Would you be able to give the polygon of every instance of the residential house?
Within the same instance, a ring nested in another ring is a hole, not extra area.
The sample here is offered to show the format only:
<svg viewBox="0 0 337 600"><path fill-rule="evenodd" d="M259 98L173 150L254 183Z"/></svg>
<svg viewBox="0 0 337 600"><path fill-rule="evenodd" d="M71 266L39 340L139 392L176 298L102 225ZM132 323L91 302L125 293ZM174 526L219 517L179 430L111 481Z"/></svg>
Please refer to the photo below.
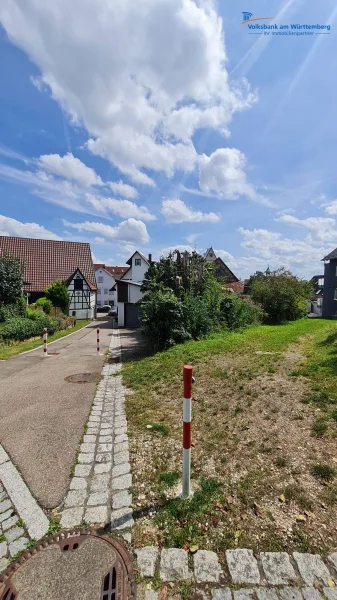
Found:
<svg viewBox="0 0 337 600"><path fill-rule="evenodd" d="M137 250L126 263L128 267L127 271L118 279L113 287L117 294L118 320L118 327L140 327L140 307L136 302L141 299L143 295L140 289L146 273L152 261L152 257L149 253L148 259Z"/></svg>
<svg viewBox="0 0 337 600"><path fill-rule="evenodd" d="M244 288L243 284L234 274L220 257L217 257L212 247L207 249L205 256L205 261L214 264L215 276L225 282L226 286L234 292L239 294L243 293Z"/></svg>
<svg viewBox="0 0 337 600"><path fill-rule="evenodd" d="M104 264L94 264L97 284L97 307L105 305L116 306L117 301L116 298L116 292L112 290L115 283L128 269L128 267L111 266L107 266Z"/></svg>
<svg viewBox="0 0 337 600"><path fill-rule="evenodd" d="M20 259L22 267L23 291L29 303L35 302L38 298L43 296L47 287L58 280L64 281L68 288L70 300L69 314L80 319L94 318L96 310L96 280L89 243L71 242L13 237L9 236L0 236L0 256L9 255Z"/></svg>
<svg viewBox="0 0 337 600"><path fill-rule="evenodd" d="M326 318L337 318L337 248L322 259L324 262L324 275L323 298L322 316Z"/></svg>
<svg viewBox="0 0 337 600"><path fill-rule="evenodd" d="M313 294L309 300L308 299L308 304L307 308L309 313L314 314L318 316L322 316L323 297L324 279L324 275L314 275L310 281L312 283L314 290Z"/></svg>

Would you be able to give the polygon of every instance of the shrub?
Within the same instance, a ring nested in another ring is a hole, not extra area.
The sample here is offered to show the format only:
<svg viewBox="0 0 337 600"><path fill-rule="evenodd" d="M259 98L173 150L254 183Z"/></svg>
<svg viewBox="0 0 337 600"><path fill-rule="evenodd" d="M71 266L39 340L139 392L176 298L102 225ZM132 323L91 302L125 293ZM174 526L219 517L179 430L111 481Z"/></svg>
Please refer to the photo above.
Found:
<svg viewBox="0 0 337 600"><path fill-rule="evenodd" d="M251 295L253 300L260 304L271 322L278 323L295 320L306 316L306 301L312 292L312 286L308 281L301 280L285 269L282 268L272 272L268 270L264 273L259 273L251 277L248 285L251 290Z"/></svg>
<svg viewBox="0 0 337 600"><path fill-rule="evenodd" d="M21 341L33 337L42 335L43 330L46 326L49 334L53 334L57 328L57 324L56 320L48 318L44 313L40 313L41 317L34 319L18 317L12 318L5 322L1 330L1 334L4 341L13 340Z"/></svg>
<svg viewBox="0 0 337 600"><path fill-rule="evenodd" d="M14 304L10 304L1 306L0 309L0 323L5 322L9 319L14 317L23 316L24 316L25 306L23 303L21 299L18 303Z"/></svg>
<svg viewBox="0 0 337 600"><path fill-rule="evenodd" d="M42 307L44 312L48 315L49 315L51 311L53 306L52 301L45 297L40 297L36 302L36 306L41 307Z"/></svg>
<svg viewBox="0 0 337 600"><path fill-rule="evenodd" d="M69 310L69 306L70 300L68 290L66 284L61 280L59 280L49 286L45 292L47 299L51 301L53 306L60 308L63 313L68 314Z"/></svg>
<svg viewBox="0 0 337 600"><path fill-rule="evenodd" d="M221 304L221 311L222 319L229 329L234 329L243 328L255 323L262 322L264 315L263 310L249 299L240 297L234 294L232 294L224 297Z"/></svg>
<svg viewBox="0 0 337 600"><path fill-rule="evenodd" d="M0 257L0 306L7 305L14 305L19 304L22 294L22 284L21 263L19 259L7 255Z"/></svg>
<svg viewBox="0 0 337 600"><path fill-rule="evenodd" d="M190 338L185 329L183 323L183 311L181 302L170 289L159 287L148 292L143 298L140 306L141 314L141 322L145 333L153 345L154 349L163 349Z"/></svg>

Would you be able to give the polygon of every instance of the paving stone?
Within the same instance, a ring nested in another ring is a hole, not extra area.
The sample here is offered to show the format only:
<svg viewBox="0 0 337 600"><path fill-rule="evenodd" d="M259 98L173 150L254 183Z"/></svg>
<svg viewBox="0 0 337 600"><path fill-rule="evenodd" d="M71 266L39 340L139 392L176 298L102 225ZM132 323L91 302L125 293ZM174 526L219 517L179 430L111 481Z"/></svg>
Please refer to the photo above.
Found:
<svg viewBox="0 0 337 600"><path fill-rule="evenodd" d="M156 562L158 555L158 547L150 546L144 548L134 549L137 557L137 563L139 570L140 568L140 573L141 577L154 577L155 571Z"/></svg>
<svg viewBox="0 0 337 600"><path fill-rule="evenodd" d="M97 506L95 507L87 508L85 512L84 518L85 522L89 523L90 524L102 523L103 524L107 523L108 517L108 510L107 506Z"/></svg>
<svg viewBox="0 0 337 600"><path fill-rule="evenodd" d="M114 495L112 498L112 508L116 510L117 509L130 506L132 503L132 495L126 490L122 490Z"/></svg>
<svg viewBox="0 0 337 600"><path fill-rule="evenodd" d="M0 503L0 514L2 514L4 513L12 507L11 501L8 499L1 502Z"/></svg>
<svg viewBox="0 0 337 600"><path fill-rule="evenodd" d="M91 465L83 464L78 464L75 466L75 470L74 473L76 477L85 477L89 476L91 468Z"/></svg>
<svg viewBox="0 0 337 600"><path fill-rule="evenodd" d="M95 452L96 444L94 443L82 443L80 447L81 452L88 453L93 453Z"/></svg>
<svg viewBox="0 0 337 600"><path fill-rule="evenodd" d="M83 507L78 507L74 508L66 509L62 512L61 519L61 526L65 528L69 528L78 525L80 525L83 519L84 507L82 506Z"/></svg>
<svg viewBox="0 0 337 600"><path fill-rule="evenodd" d="M94 453L80 453L78 457L78 463L81 464L91 464L94 460Z"/></svg>
<svg viewBox="0 0 337 600"><path fill-rule="evenodd" d="M160 576L163 581L177 581L191 579L192 576L188 568L188 555L186 551L181 549L172 548L170 549L163 549L161 555L160 572Z"/></svg>
<svg viewBox="0 0 337 600"><path fill-rule="evenodd" d="M258 598L258 600L278 600L278 598L276 592L272 589L266 589L260 588L262 589L257 589L255 590Z"/></svg>
<svg viewBox="0 0 337 600"><path fill-rule="evenodd" d="M213 590L212 599L215 600L232 600L232 596L230 588L218 588Z"/></svg>
<svg viewBox="0 0 337 600"><path fill-rule="evenodd" d="M90 416L88 422L89 423L99 423L100 421L100 417L98 416Z"/></svg>
<svg viewBox="0 0 337 600"><path fill-rule="evenodd" d="M329 599L327 600L337 600L337 588L324 587L323 590L324 595Z"/></svg>
<svg viewBox="0 0 337 600"><path fill-rule="evenodd" d="M301 591L305 600L322 600L322 597L318 590L312 587L305 587L301 589Z"/></svg>
<svg viewBox="0 0 337 600"><path fill-rule="evenodd" d="M114 457L114 465L118 465L120 464L129 462L129 452L127 451L122 451L124 452L119 452L117 455L115 452Z"/></svg>
<svg viewBox="0 0 337 600"><path fill-rule="evenodd" d="M8 455L5 451L1 445L0 446L0 464L2 464L10 460Z"/></svg>
<svg viewBox="0 0 337 600"><path fill-rule="evenodd" d="M116 417L115 420L115 428L120 427L127 427L127 421L125 417Z"/></svg>
<svg viewBox="0 0 337 600"><path fill-rule="evenodd" d="M116 424L115 426L115 436L117 436L127 434L127 427L125 426L116 427Z"/></svg>
<svg viewBox="0 0 337 600"><path fill-rule="evenodd" d="M87 503L88 506L99 506L107 503L108 497L108 490L99 492L91 493L89 496Z"/></svg>
<svg viewBox="0 0 337 600"><path fill-rule="evenodd" d="M112 435L101 435L98 440L99 444L101 444L112 443L113 441Z"/></svg>
<svg viewBox="0 0 337 600"><path fill-rule="evenodd" d="M315 581L319 581L328 586L328 582L331 576L328 570L323 561L319 555L309 554L305 554L294 552L293 556L295 560L301 576L304 582L308 585L313 585Z"/></svg>
<svg viewBox="0 0 337 600"><path fill-rule="evenodd" d="M6 539L8 543L10 543L17 539L25 534L24 529L20 527L14 527L14 528L7 530L5 534L4 534Z"/></svg>
<svg viewBox="0 0 337 600"><path fill-rule="evenodd" d="M126 474L116 478L112 480L112 489L114 490L118 490L127 489L131 487L132 483L132 477L130 474Z"/></svg>
<svg viewBox="0 0 337 600"><path fill-rule="evenodd" d="M112 469L112 477L118 477L118 476L126 474L130 472L130 464L129 462L125 462L116 466Z"/></svg>
<svg viewBox="0 0 337 600"><path fill-rule="evenodd" d="M103 444L99 444L97 449L98 453L112 452L113 445L112 444L112 443L105 443Z"/></svg>
<svg viewBox="0 0 337 600"><path fill-rule="evenodd" d="M112 453L100 453L96 455L96 462L99 463L106 463L111 462L112 459L111 454Z"/></svg>
<svg viewBox="0 0 337 600"><path fill-rule="evenodd" d="M87 434L83 436L83 442L86 443L96 443L97 436L93 434Z"/></svg>
<svg viewBox="0 0 337 600"><path fill-rule="evenodd" d="M328 560L330 563L334 568L337 573L337 552L334 553L328 556Z"/></svg>
<svg viewBox="0 0 337 600"><path fill-rule="evenodd" d="M65 500L65 506L66 508L78 506L78 507L83 506L84 503L87 495L86 490L72 490L68 492L68 493Z"/></svg>
<svg viewBox="0 0 337 600"><path fill-rule="evenodd" d="M100 429L99 424L88 424L87 433L89 435L95 435L95 438L98 432L99 434Z"/></svg>
<svg viewBox="0 0 337 600"><path fill-rule="evenodd" d="M13 508L10 509L5 512L0 514L0 523L2 523L12 516L14 512Z"/></svg>
<svg viewBox="0 0 337 600"><path fill-rule="evenodd" d="M108 489L110 481L110 474L108 473L106 474L102 474L94 475L91 481L90 486L90 491L93 492L104 491Z"/></svg>
<svg viewBox="0 0 337 600"><path fill-rule="evenodd" d="M125 507L120 509L113 511L111 517L111 528L119 530L125 528L130 527L134 524L133 515L132 509L129 507Z"/></svg>
<svg viewBox="0 0 337 600"><path fill-rule="evenodd" d="M17 515L15 515L5 520L1 525L3 532L9 529L15 525L18 522L19 518Z"/></svg>
<svg viewBox="0 0 337 600"><path fill-rule="evenodd" d="M129 441L128 440L128 438L127 434L124 434L120 435L116 435L115 438L115 443L116 445L121 443Z"/></svg>
<svg viewBox="0 0 337 600"><path fill-rule="evenodd" d="M261 562L268 583L272 585L278 585L291 584L296 578L296 574L291 564L288 553L282 552L262 552L260 555Z"/></svg>
<svg viewBox="0 0 337 600"><path fill-rule="evenodd" d="M6 569L9 564L9 560L5 559L7 558L4 558L0 559L0 574Z"/></svg>
<svg viewBox="0 0 337 600"><path fill-rule="evenodd" d="M223 574L217 555L213 552L204 550L199 550L194 556L194 570L197 583L212 582L219 583Z"/></svg>
<svg viewBox="0 0 337 600"><path fill-rule="evenodd" d="M260 584L260 576L257 562L253 554L253 551L249 549L238 549L234 550L226 550L226 557L228 566L233 583L244 584Z"/></svg>
<svg viewBox="0 0 337 600"><path fill-rule="evenodd" d="M1 542L0 545L0 558L2 558L6 556L8 550L7 543L5 542Z"/></svg>
<svg viewBox="0 0 337 600"><path fill-rule="evenodd" d="M153 590L145 590L144 595L144 600L158 600L159 594L160 593Z"/></svg>
<svg viewBox="0 0 337 600"><path fill-rule="evenodd" d="M22 537L12 542L9 546L9 550L11 557L15 556L18 552L20 552L25 549L29 541L26 537Z"/></svg>
<svg viewBox="0 0 337 600"><path fill-rule="evenodd" d="M254 594L253 590L249 589L242 589L240 590L234 590L233 592L234 600L251 600L254 598Z"/></svg>
<svg viewBox="0 0 337 600"><path fill-rule="evenodd" d="M0 494L0 502L1 502L7 498L7 495L5 491L1 491Z"/></svg>
<svg viewBox="0 0 337 600"><path fill-rule="evenodd" d="M109 434L112 434L113 430L112 424L111 423L103 422L101 424L101 431L103 431L104 430L109 432Z"/></svg>
<svg viewBox="0 0 337 600"><path fill-rule="evenodd" d="M109 473L110 472L112 467L112 463L110 462L106 462L108 463L101 463L95 464L94 469L94 473L97 474Z"/></svg>
<svg viewBox="0 0 337 600"><path fill-rule="evenodd" d="M290 587L286 587L278 590L279 592L279 596L280 600L303 600L301 593L298 588Z"/></svg>
<svg viewBox="0 0 337 600"><path fill-rule="evenodd" d="M70 483L70 490L75 490L86 489L87 487L87 482L85 478L81 477L73 477Z"/></svg>

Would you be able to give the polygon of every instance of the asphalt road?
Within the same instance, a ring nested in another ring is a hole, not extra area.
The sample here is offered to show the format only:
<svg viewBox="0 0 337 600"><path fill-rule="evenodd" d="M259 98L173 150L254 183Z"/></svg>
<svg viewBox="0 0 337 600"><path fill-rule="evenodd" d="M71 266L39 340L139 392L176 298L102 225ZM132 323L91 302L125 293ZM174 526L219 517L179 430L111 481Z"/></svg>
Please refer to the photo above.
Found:
<svg viewBox="0 0 337 600"><path fill-rule="evenodd" d="M42 349L19 355L0 364L0 441L23 476L32 493L40 504L48 509L58 506L62 501L68 487L71 470L80 438L89 413L97 383L70 383L64 380L69 375L83 373L100 373L104 362L104 354L109 346L112 332L112 319L104 316L98 319L100 329L101 357L96 355L96 334L97 322L81 330L50 345L48 350L59 354L44 358Z"/></svg>

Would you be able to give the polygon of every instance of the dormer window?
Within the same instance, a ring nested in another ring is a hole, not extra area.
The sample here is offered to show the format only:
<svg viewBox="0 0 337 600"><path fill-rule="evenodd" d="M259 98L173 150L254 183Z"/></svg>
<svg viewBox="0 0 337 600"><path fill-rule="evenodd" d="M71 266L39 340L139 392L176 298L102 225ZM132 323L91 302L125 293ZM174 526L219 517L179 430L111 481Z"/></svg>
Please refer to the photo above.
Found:
<svg viewBox="0 0 337 600"><path fill-rule="evenodd" d="M141 266L141 259L136 258L135 261L135 266Z"/></svg>

